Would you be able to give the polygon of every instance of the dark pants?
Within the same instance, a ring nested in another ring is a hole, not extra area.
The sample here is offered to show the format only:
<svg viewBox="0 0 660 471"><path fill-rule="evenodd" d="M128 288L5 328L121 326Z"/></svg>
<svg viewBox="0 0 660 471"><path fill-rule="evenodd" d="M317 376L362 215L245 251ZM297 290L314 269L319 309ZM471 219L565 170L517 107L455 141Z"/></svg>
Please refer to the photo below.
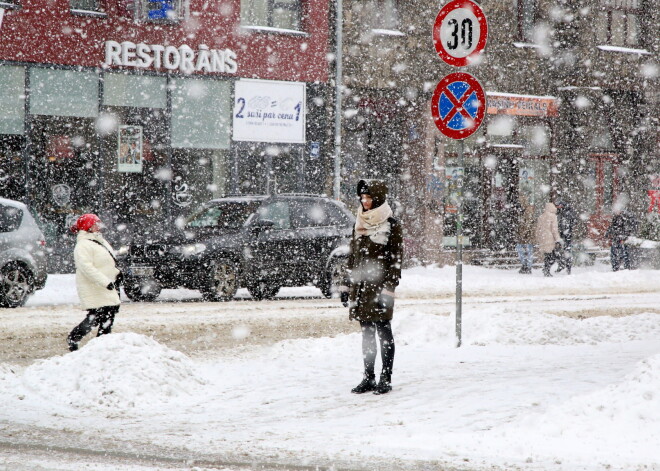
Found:
<svg viewBox="0 0 660 471"><path fill-rule="evenodd" d="M380 342L382 365L382 374L387 375L388 379L391 377L395 350L395 346L390 321L378 321L374 322L360 321L362 332L362 346L365 372L365 376L369 378L375 378L374 370L377 351L376 333L377 331Z"/></svg>
<svg viewBox="0 0 660 471"><path fill-rule="evenodd" d="M550 273L551 266L556 262L558 258L556 252L552 252L548 253L544 253L544 261L543 274L546 276L551 276Z"/></svg>
<svg viewBox="0 0 660 471"><path fill-rule="evenodd" d="M567 269L567 273L571 273L573 259L572 252L572 248L570 245L566 245L563 249L559 251L558 256L558 270Z"/></svg>
<svg viewBox="0 0 660 471"><path fill-rule="evenodd" d="M97 336L111 333L111 331L115 316L119 310L119 305L115 306L106 306L99 308L88 310L88 314L82 322L71 331L67 339L69 343L77 343L96 326L99 326Z"/></svg>
<svg viewBox="0 0 660 471"><path fill-rule="evenodd" d="M614 241L611 246L611 252L610 257L613 271L618 271L621 267L622 263L624 269L631 269L631 259L630 248L621 241Z"/></svg>

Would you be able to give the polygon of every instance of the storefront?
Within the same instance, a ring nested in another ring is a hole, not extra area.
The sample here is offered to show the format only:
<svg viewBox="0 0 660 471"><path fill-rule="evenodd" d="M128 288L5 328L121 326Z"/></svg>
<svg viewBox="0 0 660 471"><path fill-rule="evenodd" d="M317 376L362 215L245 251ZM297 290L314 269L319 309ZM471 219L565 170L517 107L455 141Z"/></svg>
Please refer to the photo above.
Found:
<svg viewBox="0 0 660 471"><path fill-rule="evenodd" d="M554 120L557 116L557 105L555 97L522 95L488 92L488 117L485 124L472 136L465 140L464 166L460 168L458 158L458 142L441 136L436 137L433 180L437 183L433 187L442 189L442 205L444 245L455 245L458 176L464 175L464 230L466 247L495 250L510 249L516 242L511 232L519 217L518 201L524 198L540 212L543 206L552 197L553 179L552 166L554 162L552 148Z"/></svg>

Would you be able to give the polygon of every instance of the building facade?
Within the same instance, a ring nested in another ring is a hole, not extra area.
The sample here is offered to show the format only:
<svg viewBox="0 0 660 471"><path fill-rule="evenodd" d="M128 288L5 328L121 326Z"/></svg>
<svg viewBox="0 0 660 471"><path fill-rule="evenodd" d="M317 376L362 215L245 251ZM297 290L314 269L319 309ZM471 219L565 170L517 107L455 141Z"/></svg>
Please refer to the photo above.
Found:
<svg viewBox="0 0 660 471"><path fill-rule="evenodd" d="M42 0L0 1L0 172L0 196L25 201L41 216L51 247L63 246L70 223L82 212L98 212L111 228L130 233L169 224L180 214L211 198L230 193L264 193L268 191L322 191L331 167L326 139L333 121L325 119L328 96L328 3L322 0L238 0L223 2L196 0L76 0L57 2Z"/></svg>
<svg viewBox="0 0 660 471"><path fill-rule="evenodd" d="M345 154L353 163L344 170L349 177L362 173L387 179L403 206L409 254L423 261L451 260L452 255L446 251L455 233L457 176L464 174L465 242L472 248L494 252L509 249L516 243L511 231L517 222L516 203L524 197L540 211L547 201L565 200L575 207L580 216L576 237L586 244L605 245L604 233L614 210L626 206L643 218L651 206L660 166L658 148L659 97L658 92L659 13L653 2L645 0L565 0L561 2L530 0L484 2L482 6L488 18L489 36L485 52L478 63L463 69L475 76L486 90L488 105L484 125L466 141L465 167L457 166L458 142L440 135L431 118L430 99L436 85L447 73L458 71L438 59L432 41L432 25L441 6L427 2L386 0L345 1L346 115L344 129Z"/></svg>

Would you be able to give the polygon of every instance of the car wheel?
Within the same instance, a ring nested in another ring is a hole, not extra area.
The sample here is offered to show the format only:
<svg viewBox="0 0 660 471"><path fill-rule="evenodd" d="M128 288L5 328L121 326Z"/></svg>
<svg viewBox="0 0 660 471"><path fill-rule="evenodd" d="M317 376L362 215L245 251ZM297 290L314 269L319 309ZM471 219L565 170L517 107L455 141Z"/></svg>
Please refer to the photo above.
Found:
<svg viewBox="0 0 660 471"><path fill-rule="evenodd" d="M0 307L5 307L14 308L23 306L26 302L28 297L34 290L34 284L32 275L28 269L17 263L11 263L4 266L0 272Z"/></svg>
<svg viewBox="0 0 660 471"><path fill-rule="evenodd" d="M260 281L247 287L250 294L255 300L262 300L271 299L275 297L279 291L280 287L276 285L270 284L264 281Z"/></svg>
<svg viewBox="0 0 660 471"><path fill-rule="evenodd" d="M346 271L346 258L333 258L330 262L321 282L319 287L326 298L330 298L338 292L338 288L343 282Z"/></svg>
<svg viewBox="0 0 660 471"><path fill-rule="evenodd" d="M155 279L149 278L127 278L124 283L124 292L129 299L133 301L154 301L159 295L161 291L161 286Z"/></svg>
<svg viewBox="0 0 660 471"><path fill-rule="evenodd" d="M230 260L226 259L220 259L213 262L209 267L211 275L202 291L202 294L205 300L218 301L228 301L232 299L238 290L238 272L236 264Z"/></svg>

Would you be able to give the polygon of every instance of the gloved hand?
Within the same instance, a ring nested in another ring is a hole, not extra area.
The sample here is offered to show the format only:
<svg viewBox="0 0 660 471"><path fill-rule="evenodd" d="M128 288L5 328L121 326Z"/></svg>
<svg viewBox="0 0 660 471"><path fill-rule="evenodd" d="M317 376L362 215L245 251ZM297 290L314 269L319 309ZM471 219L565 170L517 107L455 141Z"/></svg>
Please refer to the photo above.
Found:
<svg viewBox="0 0 660 471"><path fill-rule="evenodd" d="M349 293L346 291L342 291L340 294L340 296L341 302L344 307L348 307L349 305Z"/></svg>
<svg viewBox="0 0 660 471"><path fill-rule="evenodd" d="M386 310L392 308L394 304L394 297L388 294L382 293L381 293L378 298L378 305L381 309Z"/></svg>
<svg viewBox="0 0 660 471"><path fill-rule="evenodd" d="M115 284L111 282L112 283L109 283L106 287L106 289L111 291L115 289Z"/></svg>
<svg viewBox="0 0 660 471"><path fill-rule="evenodd" d="M555 245L555 250L557 251L561 251L562 247L562 244L560 242L556 242Z"/></svg>

